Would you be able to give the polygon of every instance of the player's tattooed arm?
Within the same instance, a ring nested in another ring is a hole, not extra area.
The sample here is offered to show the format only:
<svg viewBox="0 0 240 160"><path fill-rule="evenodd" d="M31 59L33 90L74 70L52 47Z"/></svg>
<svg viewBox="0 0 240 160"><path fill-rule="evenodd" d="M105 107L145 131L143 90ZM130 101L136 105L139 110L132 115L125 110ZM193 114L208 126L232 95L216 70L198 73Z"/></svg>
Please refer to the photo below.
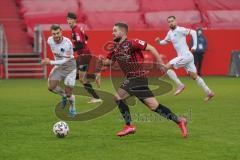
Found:
<svg viewBox="0 0 240 160"><path fill-rule="evenodd" d="M112 64L112 60L108 59L109 58L99 57L99 61L102 65L103 66L110 66Z"/></svg>
<svg viewBox="0 0 240 160"><path fill-rule="evenodd" d="M109 66L113 63L110 59L106 58L100 56L97 61L96 66L96 70L95 68L96 73L100 73L102 70L103 66Z"/></svg>

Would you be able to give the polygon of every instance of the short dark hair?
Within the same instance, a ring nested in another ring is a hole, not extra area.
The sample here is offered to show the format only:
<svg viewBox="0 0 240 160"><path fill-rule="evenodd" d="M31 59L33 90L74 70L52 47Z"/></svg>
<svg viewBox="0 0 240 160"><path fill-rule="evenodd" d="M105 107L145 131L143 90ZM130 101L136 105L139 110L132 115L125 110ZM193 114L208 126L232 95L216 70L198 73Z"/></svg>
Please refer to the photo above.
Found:
<svg viewBox="0 0 240 160"><path fill-rule="evenodd" d="M67 17L68 18L75 19L76 20L77 19L77 15L76 14L72 12L68 12Z"/></svg>
<svg viewBox="0 0 240 160"><path fill-rule="evenodd" d="M56 24L52 24L54 25L51 25L50 29L52 30L56 30L60 29L61 31L61 29L60 25Z"/></svg>
<svg viewBox="0 0 240 160"><path fill-rule="evenodd" d="M127 34L128 32L128 25L127 24L122 22L117 22L119 23L116 23L113 25L121 28L124 28Z"/></svg>
<svg viewBox="0 0 240 160"><path fill-rule="evenodd" d="M172 15L170 17L169 15L167 19L174 18L172 19L176 19L176 17Z"/></svg>

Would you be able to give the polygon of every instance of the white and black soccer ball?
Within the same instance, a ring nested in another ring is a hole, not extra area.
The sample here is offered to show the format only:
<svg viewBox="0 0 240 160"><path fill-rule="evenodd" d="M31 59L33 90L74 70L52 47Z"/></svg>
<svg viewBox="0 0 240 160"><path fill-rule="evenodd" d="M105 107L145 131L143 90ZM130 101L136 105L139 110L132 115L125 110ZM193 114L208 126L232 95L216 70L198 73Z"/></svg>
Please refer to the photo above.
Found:
<svg viewBox="0 0 240 160"><path fill-rule="evenodd" d="M63 138L67 136L69 132L69 128L67 123L63 121L58 121L60 122L55 123L53 127L53 133L59 138Z"/></svg>

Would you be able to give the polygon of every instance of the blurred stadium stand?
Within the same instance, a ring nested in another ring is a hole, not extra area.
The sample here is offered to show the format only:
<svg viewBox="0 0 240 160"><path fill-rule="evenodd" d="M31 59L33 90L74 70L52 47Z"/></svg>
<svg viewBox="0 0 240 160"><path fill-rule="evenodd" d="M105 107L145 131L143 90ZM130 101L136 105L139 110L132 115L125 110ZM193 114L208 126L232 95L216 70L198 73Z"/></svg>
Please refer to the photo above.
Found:
<svg viewBox="0 0 240 160"><path fill-rule="evenodd" d="M185 11L168 11L152 12L148 12L144 15L146 23L147 23L149 28L162 29L167 30L168 28L168 26L166 22L166 17L168 17L170 15L177 15L177 20L178 18L179 25L182 25L186 27L192 27L201 25L201 21L202 21L200 12L196 10L189 10Z"/></svg>
<svg viewBox="0 0 240 160"><path fill-rule="evenodd" d="M182 25L193 28L202 27L209 29L240 29L240 0L155 0L83 0L4 0L0 0L0 23L3 24L8 44L8 55L14 57L17 63L16 55L22 57L36 59L40 60L41 57L36 49L37 45L41 39L36 44L36 35L36 30L34 29L37 25L58 23L61 24L66 24L66 13L70 11L77 13L79 23L85 24L85 28L89 30L111 30L112 25L117 21L123 21L128 23L131 30L167 30L166 18L170 15L176 15L177 18L180 25ZM33 64L40 62L34 61ZM34 50L32 46L36 47ZM24 61L23 64L27 64ZM23 68L27 68L25 65Z"/></svg>

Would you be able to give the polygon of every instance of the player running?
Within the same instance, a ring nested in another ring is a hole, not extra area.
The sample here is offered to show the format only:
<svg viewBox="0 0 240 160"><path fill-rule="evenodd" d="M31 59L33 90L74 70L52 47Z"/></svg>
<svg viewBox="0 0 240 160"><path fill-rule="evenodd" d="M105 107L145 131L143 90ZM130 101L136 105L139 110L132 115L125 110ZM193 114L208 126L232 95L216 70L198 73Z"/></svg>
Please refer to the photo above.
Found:
<svg viewBox="0 0 240 160"><path fill-rule="evenodd" d="M72 30L72 39L74 43L74 51L77 51L78 56L77 59L77 68L79 71L79 79L80 81L83 85L85 89L92 97L90 101L87 103L94 103L103 102L95 91L87 78L87 77L91 77L95 78L96 83L100 88L100 71L95 74L88 74L89 64L92 58L91 53L88 47L87 46L87 42L88 38L84 33L84 31L80 28L78 27L77 22L77 17L75 13L73 13L69 12L67 15L67 21Z"/></svg>
<svg viewBox="0 0 240 160"><path fill-rule="evenodd" d="M60 26L58 25L52 25L51 28L51 33L53 35L49 37L47 41L48 45L50 46L51 50L54 55L55 60L51 60L48 58L43 59L41 62L42 65L54 65L53 69L52 69L48 79L48 90L56 94L58 94L62 96L62 107L65 107L68 99L70 103L69 113L72 117L76 115L75 101L75 97L73 94L73 88L75 84L76 74L76 62L74 58L73 51L73 47L70 39L66 38L67 37L62 36L62 30ZM60 81L61 81L64 80L65 90L62 89L59 85Z"/></svg>
<svg viewBox="0 0 240 160"><path fill-rule="evenodd" d="M195 51L197 47L197 36L196 31L189 29L183 27L177 26L176 17L174 16L169 16L167 19L170 29L166 36L164 40L160 40L158 36L155 40L158 44L162 45L166 45L170 42L172 42L175 49L177 53L177 57L176 57L170 61L169 62L165 67L167 68L167 75L178 85L175 95L179 94L184 90L185 86L178 78L174 71L171 69L177 69L183 67L184 67L186 71L187 71L191 78L195 80L199 86L203 89L206 94L206 96L204 100L207 101L214 97L214 94L209 88L204 81L200 76L198 76L196 68L194 63L194 59L192 54L191 51ZM192 36L193 40L193 46L190 51L186 41L186 36L190 34Z"/></svg>
<svg viewBox="0 0 240 160"><path fill-rule="evenodd" d="M144 41L135 39L133 40L127 39L128 25L124 23L116 23L113 28L113 34L115 45L112 51L108 54L107 58L101 58L101 64L106 66L112 64L117 61L121 69L124 73L126 77L124 81L118 90L115 96L118 107L125 121L125 127L121 131L117 133L117 136L124 136L135 133L136 129L134 125L131 124L131 117L129 108L125 101L129 96L135 96L146 105L149 109L174 122L181 128L182 133L183 137L187 137L186 119L177 117L172 111L165 106L158 103L158 102L151 91L148 86L148 81L147 77L146 72L143 68L143 64L142 63L143 59L143 55L142 51L146 50L151 52L156 58L160 66L162 67L162 60L157 50L152 46Z"/></svg>

